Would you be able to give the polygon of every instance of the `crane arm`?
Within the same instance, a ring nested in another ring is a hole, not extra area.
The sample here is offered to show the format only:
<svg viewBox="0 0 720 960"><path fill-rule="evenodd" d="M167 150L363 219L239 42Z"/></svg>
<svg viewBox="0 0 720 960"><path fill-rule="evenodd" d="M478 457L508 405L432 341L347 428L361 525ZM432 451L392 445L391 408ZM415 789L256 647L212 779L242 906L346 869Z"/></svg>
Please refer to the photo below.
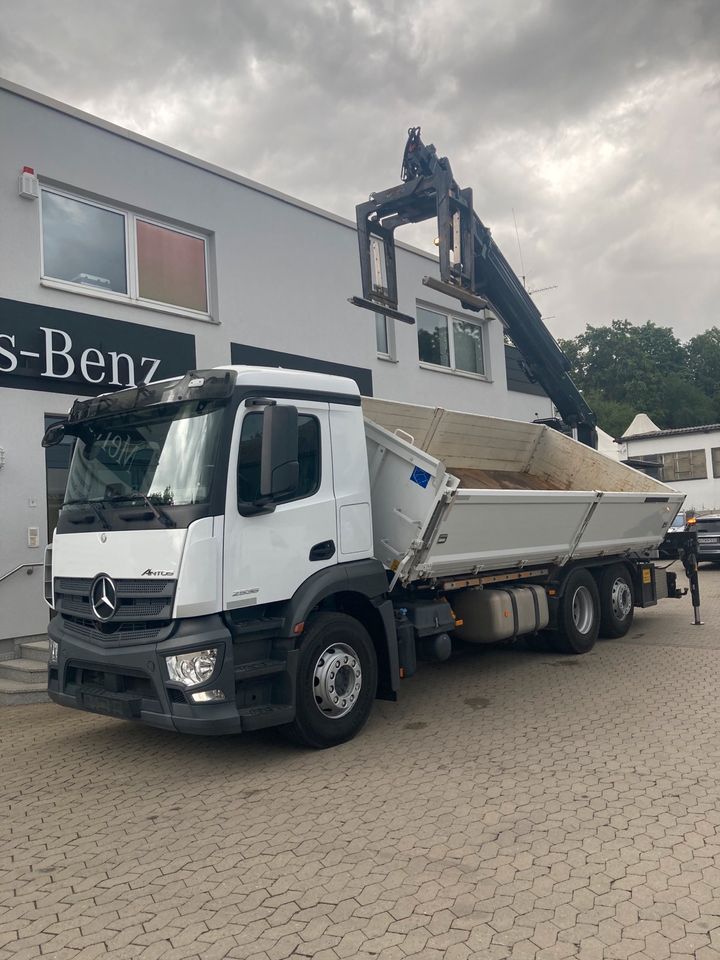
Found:
<svg viewBox="0 0 720 960"><path fill-rule="evenodd" d="M497 313L508 335L519 350L530 377L541 385L556 407L567 430L579 440L593 447L597 446L596 417L568 374L569 362L542 320L541 314L491 236L490 231L474 212L472 190L460 188L454 179L449 160L438 157L434 146L422 143L419 127L410 128L403 157L401 184L370 196L368 201L356 207L363 296L350 300L357 305L411 323L415 319L399 311L394 235L396 228L437 217L440 278L426 277L423 282L433 289L458 299L465 309L477 311L490 307Z"/></svg>

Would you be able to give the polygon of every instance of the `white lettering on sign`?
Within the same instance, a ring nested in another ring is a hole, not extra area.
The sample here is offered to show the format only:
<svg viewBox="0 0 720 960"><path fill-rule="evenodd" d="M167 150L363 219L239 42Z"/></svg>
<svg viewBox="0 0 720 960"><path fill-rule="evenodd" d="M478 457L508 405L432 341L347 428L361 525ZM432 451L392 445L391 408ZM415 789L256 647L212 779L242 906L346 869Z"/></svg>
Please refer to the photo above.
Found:
<svg viewBox="0 0 720 960"><path fill-rule="evenodd" d="M69 335L64 331L41 327L40 328L45 334L45 348L46 368L41 375L61 379L66 379L72 375L76 366L69 352L72 346L72 341ZM56 334L63 340L63 347L59 349L53 349L53 341ZM55 369L54 359L56 356L64 358L58 364L61 370L64 363L64 372Z"/></svg>
<svg viewBox="0 0 720 960"><path fill-rule="evenodd" d="M81 354L80 365L81 373L86 380L91 383L101 383L104 376L105 364L105 360L100 351L94 348L88 348ZM93 378L89 371L88 367L97 367L101 371L99 377ZM91 359L91 355L94 355L96 359Z"/></svg>
<svg viewBox="0 0 720 960"><path fill-rule="evenodd" d="M142 364L149 364L149 368L144 368L145 375L144 379L147 383L151 382L160 363L160 359L152 358L142 357Z"/></svg>
<svg viewBox="0 0 720 960"><path fill-rule="evenodd" d="M8 350L0 345L0 362L4 358L7 365L0 365L0 372L11 372L15 370L18 364L17 357ZM7 340L12 347L15 348L15 337L7 334L0 334L0 340Z"/></svg>
<svg viewBox="0 0 720 960"><path fill-rule="evenodd" d="M16 335L0 333L0 373L23 373L23 368L19 368L19 357L31 357L40 360L39 368L41 377L57 380L80 379L92 385L105 383L113 387L137 387L136 375L143 382L148 383L152 381L161 363L161 359L143 356L138 365L130 354L111 350L106 351L93 347L86 347L77 359L72 356L73 344L71 336L65 330L46 327L38 327L43 334L44 348L42 353L18 348Z"/></svg>
<svg viewBox="0 0 720 960"><path fill-rule="evenodd" d="M120 369L120 359L124 360L126 363L127 378L125 382L131 386L135 386L134 367L134 363L131 357L127 354L110 351L109 355L111 359L113 376L111 381L111 385L122 385L119 375Z"/></svg>

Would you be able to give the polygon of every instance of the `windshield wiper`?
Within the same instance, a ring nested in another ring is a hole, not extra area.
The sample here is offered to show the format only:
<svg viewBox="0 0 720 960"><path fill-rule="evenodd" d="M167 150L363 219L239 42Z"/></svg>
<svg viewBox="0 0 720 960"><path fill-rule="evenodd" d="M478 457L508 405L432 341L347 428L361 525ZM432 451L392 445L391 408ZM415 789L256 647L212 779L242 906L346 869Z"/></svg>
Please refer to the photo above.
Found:
<svg viewBox="0 0 720 960"><path fill-rule="evenodd" d="M124 501L139 500L143 501L148 508L161 523L168 527L173 527L177 526L176 522L163 510L151 501L148 496L136 491L132 491L127 494L116 495L106 498L104 502L111 503Z"/></svg>
<svg viewBox="0 0 720 960"><path fill-rule="evenodd" d="M94 511L104 529L108 530L112 528L104 516L103 512L100 508L100 503L97 501L82 498L65 501L62 505L62 507L76 505L87 505ZM74 523L79 521L70 521Z"/></svg>

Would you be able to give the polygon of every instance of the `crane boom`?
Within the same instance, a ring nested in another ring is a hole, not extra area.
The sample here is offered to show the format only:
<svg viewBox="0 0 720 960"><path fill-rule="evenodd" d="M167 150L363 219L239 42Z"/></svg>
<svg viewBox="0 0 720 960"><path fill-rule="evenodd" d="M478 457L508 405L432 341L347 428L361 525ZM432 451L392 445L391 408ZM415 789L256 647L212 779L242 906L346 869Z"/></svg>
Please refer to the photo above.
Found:
<svg viewBox="0 0 720 960"><path fill-rule="evenodd" d="M541 385L559 412L563 428L581 442L597 447L596 417L568 374L569 362L542 320L541 314L473 208L472 189L461 189L454 179L448 158L438 158L435 146L422 143L419 127L410 128L403 158L401 184L370 196L369 200L356 207L363 296L350 300L357 305L413 324L414 318L399 311L394 235L397 227L437 217L440 278L426 277L423 282L433 289L458 299L465 309L476 311L491 307L500 319L509 337L520 351L528 374Z"/></svg>

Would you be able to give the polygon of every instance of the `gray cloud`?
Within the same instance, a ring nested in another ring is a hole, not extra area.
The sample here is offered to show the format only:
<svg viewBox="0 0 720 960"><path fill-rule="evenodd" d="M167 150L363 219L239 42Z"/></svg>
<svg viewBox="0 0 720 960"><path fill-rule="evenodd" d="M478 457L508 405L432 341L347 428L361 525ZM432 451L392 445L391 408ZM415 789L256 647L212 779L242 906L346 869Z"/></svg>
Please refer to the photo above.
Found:
<svg viewBox="0 0 720 960"><path fill-rule="evenodd" d="M107 0L103 3L36 0L30 19L25 8L5 6L0 43L0 73L13 80L347 216L366 194L397 181L406 126L422 123L425 137L450 157L459 183L474 187L476 208L519 273L520 265L513 215L515 210L529 288L559 285L536 298L554 333L565 336L616 317L673 325L683 339L718 322L720 225L718 196L720 137L719 4L713 0L606 0L602 4L569 0L467 0L450 4L441 0L314 0L207 0L202 5L190 0ZM404 238L424 243L427 234L417 230Z"/></svg>

